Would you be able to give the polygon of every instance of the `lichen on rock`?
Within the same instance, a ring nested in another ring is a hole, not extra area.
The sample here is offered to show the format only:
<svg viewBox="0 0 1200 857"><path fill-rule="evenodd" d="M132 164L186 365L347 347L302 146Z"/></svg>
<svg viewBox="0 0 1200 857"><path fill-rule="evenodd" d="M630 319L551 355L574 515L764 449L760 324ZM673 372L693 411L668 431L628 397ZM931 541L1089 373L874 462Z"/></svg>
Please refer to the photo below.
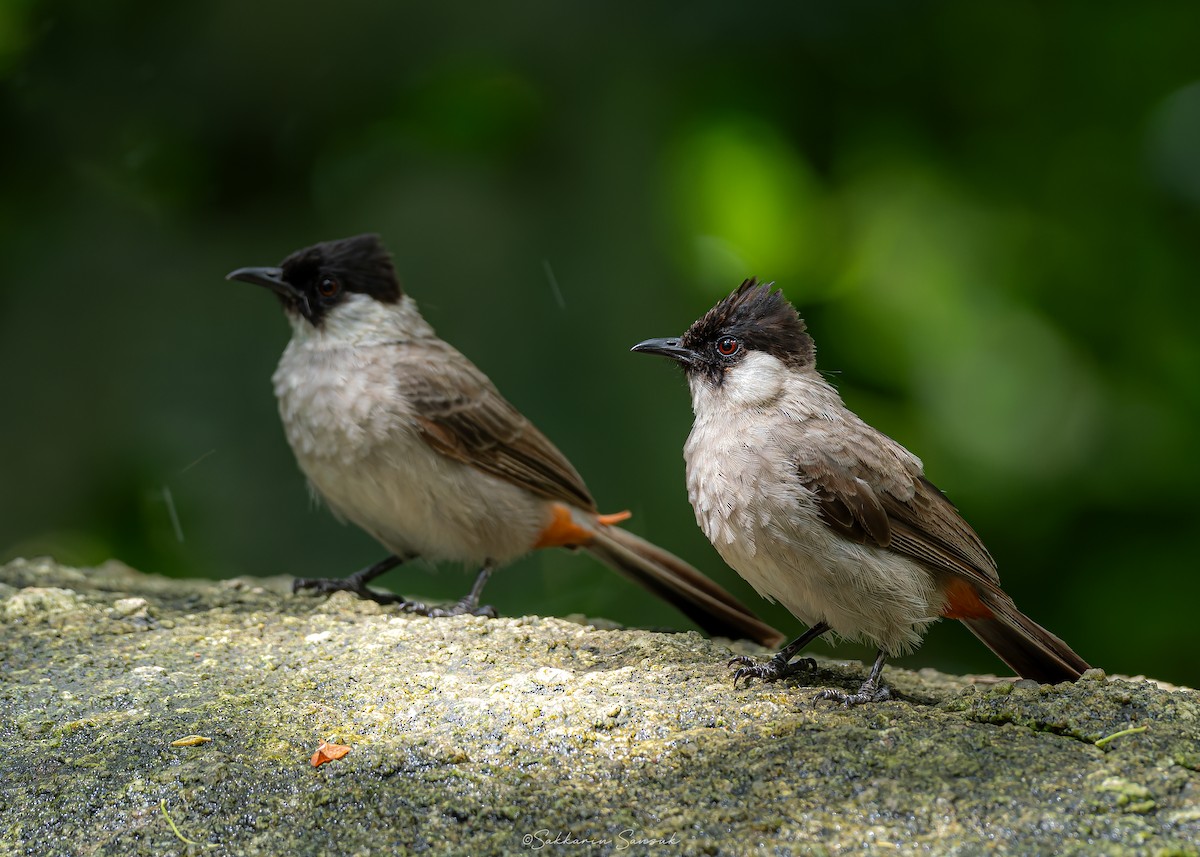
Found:
<svg viewBox="0 0 1200 857"><path fill-rule="evenodd" d="M141 574L114 562L95 569L65 569L45 559L0 566L0 701L0 853L257 854L395 853L503 854L544 849L556 853L896 853L1015 853L1196 854L1200 835L1200 694L1092 673L1076 684L1055 686L888 668L898 700L855 709L813 704L806 677L734 688L727 668L728 644L698 636L595 627L554 618L413 617L339 594L326 599L289 596L286 580L177 581ZM821 659L815 682L856 687L862 667ZM352 748L344 757L313 767L310 758L323 740Z"/></svg>

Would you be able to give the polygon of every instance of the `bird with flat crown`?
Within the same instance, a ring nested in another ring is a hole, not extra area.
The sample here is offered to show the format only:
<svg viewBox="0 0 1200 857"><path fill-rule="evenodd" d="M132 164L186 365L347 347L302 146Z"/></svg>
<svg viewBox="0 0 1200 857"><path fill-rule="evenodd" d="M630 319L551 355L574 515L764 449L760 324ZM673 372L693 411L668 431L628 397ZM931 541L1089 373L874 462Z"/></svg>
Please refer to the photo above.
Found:
<svg viewBox="0 0 1200 857"><path fill-rule="evenodd" d="M628 514L601 515L577 470L539 430L499 393L487 376L455 348L438 337L400 286L391 257L377 235L362 235L308 246L291 254L278 266L239 268L227 278L266 287L279 298L293 332L272 378L286 437L313 491L339 518L356 524L387 548L386 558L344 579L299 579L294 588L322 592L343 590L384 603L399 601L405 610L434 616L493 612L480 604L480 593L492 570L538 548L564 547L584 550L672 604L713 635L750 638L769 645L784 639L721 587L675 555L617 526ZM470 592L451 608L433 607L370 589L367 583L403 562L417 557L473 564L480 571Z"/></svg>

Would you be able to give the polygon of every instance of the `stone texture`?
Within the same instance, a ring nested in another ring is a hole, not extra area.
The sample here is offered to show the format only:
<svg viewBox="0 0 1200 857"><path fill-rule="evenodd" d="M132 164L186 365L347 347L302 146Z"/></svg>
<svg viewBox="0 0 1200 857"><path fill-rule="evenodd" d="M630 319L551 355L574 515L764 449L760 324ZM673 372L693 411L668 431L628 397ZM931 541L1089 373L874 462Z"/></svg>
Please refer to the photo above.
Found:
<svg viewBox="0 0 1200 857"><path fill-rule="evenodd" d="M811 702L816 684L857 688L862 666L823 660L815 676L733 689L726 666L730 645L701 637L596 627L553 618L412 618L339 594L327 599L290 596L287 580L177 581L141 574L116 563L85 571L20 559L0 569L0 854L509 854L518 852L669 854L1196 854L1200 852L1200 698L1195 691L1092 673L1078 684L1059 686L886 669L899 700L851 710ZM314 769L308 760L323 739L352 747L347 756Z"/></svg>

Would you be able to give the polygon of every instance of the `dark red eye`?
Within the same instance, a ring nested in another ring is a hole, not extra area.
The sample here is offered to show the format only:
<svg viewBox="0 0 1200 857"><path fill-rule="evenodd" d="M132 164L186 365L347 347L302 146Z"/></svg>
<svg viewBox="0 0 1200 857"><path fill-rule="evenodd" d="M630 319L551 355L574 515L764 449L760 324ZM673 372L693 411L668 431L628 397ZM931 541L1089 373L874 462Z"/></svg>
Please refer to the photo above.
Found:
<svg viewBox="0 0 1200 857"><path fill-rule="evenodd" d="M726 357L730 357L736 354L741 348L740 342L734 337L727 336L718 340L715 347L719 354Z"/></svg>
<svg viewBox="0 0 1200 857"><path fill-rule="evenodd" d="M325 298L331 298L337 295L341 289L340 283L334 277L326 276L321 279L318 285L318 293Z"/></svg>

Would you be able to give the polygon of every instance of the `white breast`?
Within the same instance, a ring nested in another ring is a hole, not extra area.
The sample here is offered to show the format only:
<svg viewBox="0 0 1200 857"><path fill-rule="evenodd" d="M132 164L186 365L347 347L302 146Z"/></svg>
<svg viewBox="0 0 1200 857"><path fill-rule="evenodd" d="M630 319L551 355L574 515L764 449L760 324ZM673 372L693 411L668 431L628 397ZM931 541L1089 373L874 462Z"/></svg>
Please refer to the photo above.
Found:
<svg viewBox="0 0 1200 857"><path fill-rule="evenodd" d="M336 515L363 528L396 554L480 564L488 561L503 564L527 552L548 520L546 502L515 486L434 452L418 435L409 404L399 394L394 380L396 343L381 341L342 345L314 335L295 336L286 349L272 378L287 439L314 493L323 499Z"/></svg>
<svg viewBox="0 0 1200 857"><path fill-rule="evenodd" d="M813 497L797 476L795 448L803 441L807 423L819 431L829 431L828 423L821 425L820 407L805 406L789 395L786 405L779 401L765 407L731 408L697 400L697 417L685 448L688 493L699 525L726 562L766 598L781 603L806 625L826 621L838 635L870 642L896 654L918 645L922 630L938 616L942 599L929 573L915 563L888 551L852 543L830 530L819 519Z"/></svg>

